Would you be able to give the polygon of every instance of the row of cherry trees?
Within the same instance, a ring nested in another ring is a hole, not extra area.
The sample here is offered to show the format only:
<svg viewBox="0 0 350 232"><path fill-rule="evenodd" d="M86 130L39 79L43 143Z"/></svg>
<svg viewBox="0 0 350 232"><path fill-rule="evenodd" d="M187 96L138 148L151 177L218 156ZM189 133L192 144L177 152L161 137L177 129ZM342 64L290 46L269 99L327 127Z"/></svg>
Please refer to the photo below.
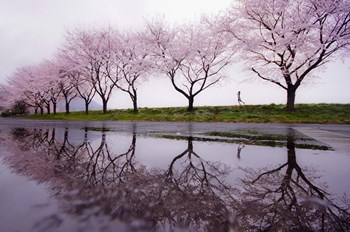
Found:
<svg viewBox="0 0 350 232"><path fill-rule="evenodd" d="M224 13L212 18L205 17L197 23L190 23L177 26L168 26L163 19L146 22L144 30L135 32L122 32L111 27L87 30L78 29L68 32L54 59L44 61L38 64L18 68L10 78L6 87L7 103L21 102L43 113L45 107L50 114L52 106L55 114L57 102L64 99L67 113L69 113L69 103L77 96L84 100L86 114L90 103L95 96L99 96L103 105L103 112L107 112L107 104L113 92L118 89L127 93L132 101L134 111L137 112L138 95L137 90L139 86L151 77L163 76L169 79L175 89L188 100L188 110L192 112L195 96L218 82L224 77L223 70L233 62L233 56L238 57L237 61L245 61L246 66L259 78L277 85L287 91L287 107L290 111L294 110L296 91L305 79L311 79L319 67L348 51L350 43L350 0L272 0L264 1L240 0Z"/></svg>
<svg viewBox="0 0 350 232"><path fill-rule="evenodd" d="M82 98L85 103L85 110L87 114L89 104L95 96L99 96L103 105L103 112L107 112L107 104L114 90L118 89L127 93L133 102L133 110L137 112L137 88L151 76L157 76L164 74L168 77L176 90L189 100L188 110L192 111L195 96L207 88L216 83L222 78L221 70L231 62L233 52L229 47L231 43L228 37L216 33L213 27L203 21L199 24L190 24L179 27L168 27L163 20L155 20L146 24L146 30L135 32L121 32L111 27L101 29L85 30L77 29L66 34L65 41L58 51L53 60L46 60L38 64L19 68L10 78L7 88L9 102L24 101L27 105L43 112L45 108L49 114L52 106L55 114L57 102L64 98L66 105L66 113L69 113L69 103L76 97Z"/></svg>

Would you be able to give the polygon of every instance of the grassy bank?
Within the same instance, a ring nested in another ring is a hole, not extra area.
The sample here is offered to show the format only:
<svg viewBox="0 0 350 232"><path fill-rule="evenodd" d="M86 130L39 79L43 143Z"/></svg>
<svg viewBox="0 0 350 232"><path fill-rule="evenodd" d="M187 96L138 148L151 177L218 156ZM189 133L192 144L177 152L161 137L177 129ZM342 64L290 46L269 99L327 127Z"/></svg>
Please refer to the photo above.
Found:
<svg viewBox="0 0 350 232"><path fill-rule="evenodd" d="M302 104L296 105L296 112L290 113L285 110L285 105L257 105L235 106L211 106L197 107L194 112L188 113L185 107L157 108L140 108L136 115L131 109L125 110L110 110L106 115L99 111L91 111L88 116L83 112L72 112L68 115L61 113L46 115L31 115L27 118L38 119L50 119L73 120L106 120L129 121L184 121L207 122L234 122L269 123L325 123L350 124L350 104Z"/></svg>

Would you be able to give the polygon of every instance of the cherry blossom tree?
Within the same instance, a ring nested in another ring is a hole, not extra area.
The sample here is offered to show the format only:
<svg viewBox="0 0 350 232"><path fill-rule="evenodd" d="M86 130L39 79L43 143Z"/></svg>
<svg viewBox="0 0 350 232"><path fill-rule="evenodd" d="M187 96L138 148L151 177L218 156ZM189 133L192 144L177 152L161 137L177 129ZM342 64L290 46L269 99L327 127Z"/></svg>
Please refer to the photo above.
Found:
<svg viewBox="0 0 350 232"><path fill-rule="evenodd" d="M206 89L215 84L223 77L223 69L231 63L233 54L235 53L235 49L231 46L231 42L228 38L226 33L217 33L210 25L203 21L199 23L195 24L182 25L182 27L176 28L172 28L168 27L160 21L147 24L150 36L150 40L153 45L153 53L156 58L156 63L159 70L167 75L176 91L182 94L188 101L188 111L193 111L194 99L197 95Z"/></svg>
<svg viewBox="0 0 350 232"><path fill-rule="evenodd" d="M6 86L5 84L0 84L0 111L1 111L7 108L7 104L6 97L7 93Z"/></svg>
<svg viewBox="0 0 350 232"><path fill-rule="evenodd" d="M67 33L66 40L62 50L79 69L84 70L85 77L93 86L96 92L100 96L103 106L103 112L107 113L107 104L110 98L116 82L119 78L112 78L113 74L117 75L116 67L113 63L113 40L115 31L111 28L106 29L96 30L77 30Z"/></svg>
<svg viewBox="0 0 350 232"><path fill-rule="evenodd" d="M60 78L62 79L59 84L61 91L65 101L65 110L66 114L68 114L70 113L70 109L69 107L72 100L77 97L77 94L75 86L70 80L72 80L69 78L73 75L75 75L75 73L71 73L66 71L67 70L61 70L61 74Z"/></svg>
<svg viewBox="0 0 350 232"><path fill-rule="evenodd" d="M36 72L35 76L39 83L41 83L41 89L45 97L43 100L48 109L48 113L50 113L50 103L52 103L53 107L53 113L56 114L57 108L57 104L61 97L62 90L60 85L61 81L60 76L59 69L55 61L47 60L45 60L38 64L36 68Z"/></svg>
<svg viewBox="0 0 350 232"><path fill-rule="evenodd" d="M287 94L287 108L290 112L295 110L295 101L296 91L301 84L306 81L315 77L315 71L340 55L347 49L349 49L350 39L350 0L298 0L294 1L290 0L272 0L264 1L240 0L227 14L221 22L224 31L230 31L239 42L242 49L242 58L246 59L249 69L263 80L270 82L286 90Z"/></svg>
<svg viewBox="0 0 350 232"><path fill-rule="evenodd" d="M36 69L34 65L30 66L26 66L18 68L10 77L7 82L7 86L3 88L6 90L6 94L7 106L11 106L17 101L23 101L30 107L34 108L36 113L39 108L42 115L43 114L44 108L43 97L42 90L40 85L41 83L37 81L36 76Z"/></svg>
<svg viewBox="0 0 350 232"><path fill-rule="evenodd" d="M60 88L56 88L53 87L49 88L49 94L51 95L51 99L50 99L52 103L53 107L53 113L56 114L57 112L57 104L60 99L61 90Z"/></svg>
<svg viewBox="0 0 350 232"><path fill-rule="evenodd" d="M12 96L11 90L8 86L4 84L0 84L0 114L2 115L21 114L25 114L29 113L28 107L29 109L29 107L23 99Z"/></svg>
<svg viewBox="0 0 350 232"><path fill-rule="evenodd" d="M91 82L90 83L84 75L85 74L78 72L80 71L72 71L75 72L74 74L70 76L72 83L74 86L79 96L84 100L85 110L85 114L88 114L89 110L89 105L93 99L96 93L96 91Z"/></svg>
<svg viewBox="0 0 350 232"><path fill-rule="evenodd" d="M116 51L116 62L121 72L119 80L115 82L116 86L121 90L128 93L133 103L133 109L135 113L138 111L137 98L138 100L137 92L138 86L147 79L154 69L152 64L148 50L146 47L147 44L144 38L142 33L133 33L129 32L131 33L126 33L120 36L119 43L119 47Z"/></svg>
<svg viewBox="0 0 350 232"><path fill-rule="evenodd" d="M55 63L51 63L51 71L54 71L55 76L55 80L57 84L57 88L56 88L62 96L65 102L65 110L66 114L70 114L70 109L69 107L72 100L77 97L78 94L75 87L72 76L74 77L78 73L74 72L73 72L69 69L70 67L68 63L65 63L60 60L56 60Z"/></svg>
<svg viewBox="0 0 350 232"><path fill-rule="evenodd" d="M94 75L92 70L89 65L83 66L79 64L78 59L79 61L79 56L73 52L72 54L68 49L62 48L57 55L57 61L61 67L65 70L66 76L69 80L70 83L74 86L75 90L79 97L83 99L85 104L85 113L88 114L89 109L89 105L93 99L95 95L96 91L94 87L94 83L90 82L90 76Z"/></svg>
<svg viewBox="0 0 350 232"><path fill-rule="evenodd" d="M17 102L21 102L25 103L29 107L34 108L35 113L39 108L42 114L45 107L49 115L51 112L51 103L53 106L53 113L56 113L56 107L58 100L59 102L61 92L60 85L61 80L59 74L59 70L54 62L49 60L44 60L39 63L34 65L30 65L18 68L9 79L6 87L4 87L7 93L6 96L8 105L12 105Z"/></svg>
<svg viewBox="0 0 350 232"><path fill-rule="evenodd" d="M224 68L231 64L233 55L235 54L236 50L225 33L217 33L207 24L200 22L200 24L191 24L181 29L182 46L187 47L187 56L180 67L183 78L177 78L182 81L173 80L173 84L179 92L186 96L189 102L188 110L191 111L193 110L194 99L198 94L220 81L224 77L223 72Z"/></svg>
<svg viewBox="0 0 350 232"><path fill-rule="evenodd" d="M185 51L181 49L177 49L177 45L181 47L179 42L178 29L177 27L171 27L166 24L164 20L157 19L152 21L146 22L148 33L145 38L148 42L148 47L153 58L156 68L159 70L160 74L165 74L172 82L175 78L180 70L180 66L187 55Z"/></svg>
<svg viewBox="0 0 350 232"><path fill-rule="evenodd" d="M19 101L23 100L23 96L21 97L15 95L14 92L15 89L14 84L13 75L7 80L7 84L1 84L0 87L0 110L8 110L12 108L15 103L18 98L19 100L17 101Z"/></svg>
<svg viewBox="0 0 350 232"><path fill-rule="evenodd" d="M41 100L43 104L47 111L47 114L51 114L51 100L49 94L49 90L47 89L40 91Z"/></svg>

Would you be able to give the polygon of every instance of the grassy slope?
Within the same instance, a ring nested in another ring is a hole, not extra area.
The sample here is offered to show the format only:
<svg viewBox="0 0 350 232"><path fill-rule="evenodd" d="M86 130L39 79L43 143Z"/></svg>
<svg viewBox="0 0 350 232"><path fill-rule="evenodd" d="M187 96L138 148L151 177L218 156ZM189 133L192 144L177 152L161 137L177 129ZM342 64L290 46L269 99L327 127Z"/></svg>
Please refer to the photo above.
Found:
<svg viewBox="0 0 350 232"><path fill-rule="evenodd" d="M304 104L296 105L296 112L292 113L287 112L284 105L273 105L248 105L240 107L238 106L213 106L197 107L194 112L190 113L183 107L161 108L140 108L139 113L135 114L130 110L111 110L106 114L102 114L101 111L91 111L88 116L83 112L73 112L68 115L62 113L47 115L34 115L28 116L28 118L43 119L83 120L108 120L131 121L185 121L208 122L247 122L270 123L337 123L350 124L350 104Z"/></svg>

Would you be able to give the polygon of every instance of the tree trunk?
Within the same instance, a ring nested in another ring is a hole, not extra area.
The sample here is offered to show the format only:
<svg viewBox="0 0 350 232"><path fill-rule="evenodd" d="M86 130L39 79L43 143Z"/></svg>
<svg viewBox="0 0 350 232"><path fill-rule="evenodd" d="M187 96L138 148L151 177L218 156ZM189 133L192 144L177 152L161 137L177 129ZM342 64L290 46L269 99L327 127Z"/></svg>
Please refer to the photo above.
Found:
<svg viewBox="0 0 350 232"><path fill-rule="evenodd" d="M57 112L57 103L55 102L53 102L53 113L56 114Z"/></svg>
<svg viewBox="0 0 350 232"><path fill-rule="evenodd" d="M67 100L65 106L66 114L69 114L70 112L69 106L69 102Z"/></svg>
<svg viewBox="0 0 350 232"><path fill-rule="evenodd" d="M44 110L43 106L40 106L40 114L43 115L44 114Z"/></svg>
<svg viewBox="0 0 350 232"><path fill-rule="evenodd" d="M133 109L134 113L137 113L138 111L137 100L137 96L135 92L133 99L132 97L133 103Z"/></svg>
<svg viewBox="0 0 350 232"><path fill-rule="evenodd" d="M35 107L34 112L35 115L38 114L38 108L36 108Z"/></svg>
<svg viewBox="0 0 350 232"><path fill-rule="evenodd" d="M48 114L52 113L51 112L50 104L49 103L46 105L47 113Z"/></svg>
<svg viewBox="0 0 350 232"><path fill-rule="evenodd" d="M295 111L295 100L296 92L296 88L292 87L288 87L287 92L287 106L286 106L288 111L293 112Z"/></svg>
<svg viewBox="0 0 350 232"><path fill-rule="evenodd" d="M103 102L103 114L106 114L107 112L107 100L102 100Z"/></svg>
<svg viewBox="0 0 350 232"><path fill-rule="evenodd" d="M193 105L194 103L194 98L195 97L191 96L189 97L188 98L189 103L188 108L188 112L192 112L194 109Z"/></svg>
<svg viewBox="0 0 350 232"><path fill-rule="evenodd" d="M86 99L85 101L85 114L88 114L89 107L89 103Z"/></svg>
<svg viewBox="0 0 350 232"><path fill-rule="evenodd" d="M136 113L138 112L137 102L135 101L133 101L133 112Z"/></svg>

